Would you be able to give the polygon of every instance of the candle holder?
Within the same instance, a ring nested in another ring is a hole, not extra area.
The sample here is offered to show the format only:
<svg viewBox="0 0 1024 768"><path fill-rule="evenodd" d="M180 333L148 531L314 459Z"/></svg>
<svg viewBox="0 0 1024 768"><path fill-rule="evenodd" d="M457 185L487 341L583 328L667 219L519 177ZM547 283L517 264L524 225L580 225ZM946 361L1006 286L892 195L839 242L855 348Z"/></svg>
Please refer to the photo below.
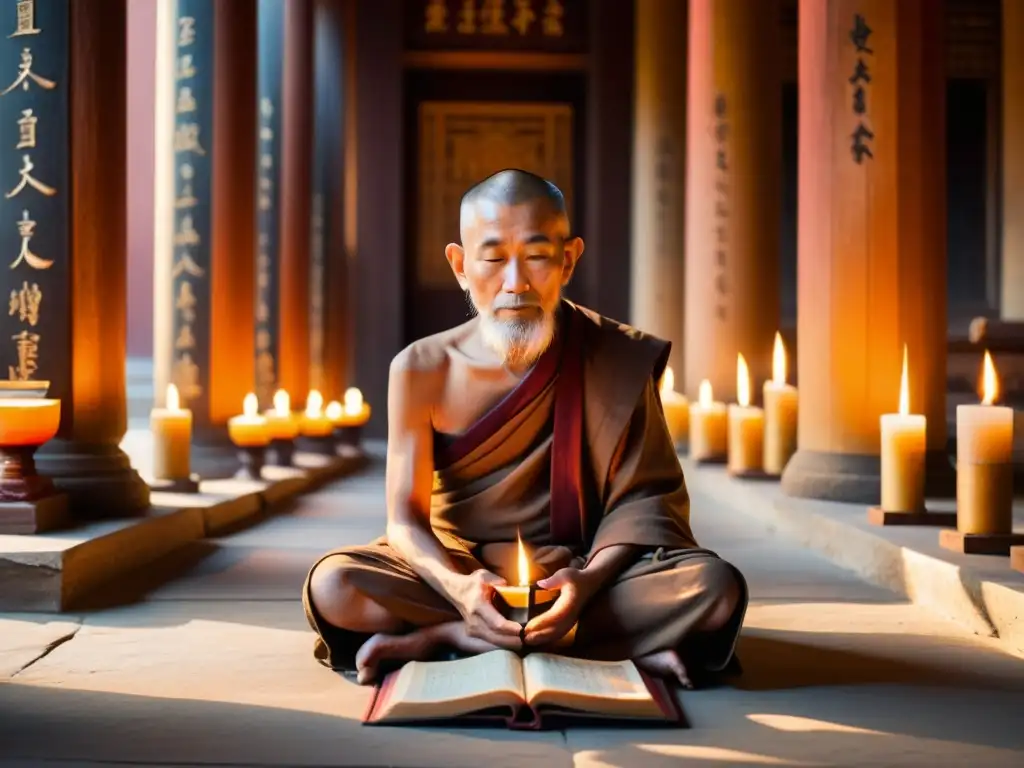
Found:
<svg viewBox="0 0 1024 768"><path fill-rule="evenodd" d="M293 461L295 444L293 439L287 439L275 438L270 441L269 446L268 460L267 463L273 466L289 467L293 466Z"/></svg>
<svg viewBox="0 0 1024 768"><path fill-rule="evenodd" d="M56 490L50 478L37 475L33 456L40 446L36 445L0 445L0 502L20 502L35 501L54 494Z"/></svg>
<svg viewBox="0 0 1024 768"><path fill-rule="evenodd" d="M201 480L200 475L194 473L186 478L162 479L154 479L148 483L151 490L159 492L178 493L182 493L189 494L198 493Z"/></svg>
<svg viewBox="0 0 1024 768"><path fill-rule="evenodd" d="M262 471L265 460L265 446L240 446L238 449L238 456L241 467L235 475L236 479L250 480L254 480L258 481L262 480Z"/></svg>
<svg viewBox="0 0 1024 768"><path fill-rule="evenodd" d="M530 620L544 613L553 605L559 594L558 590L544 590L532 584L528 586L499 586L495 588L500 598L496 605L501 613L507 618L519 624L523 629Z"/></svg>
<svg viewBox="0 0 1024 768"><path fill-rule="evenodd" d="M342 456L359 456L362 452L361 445L362 441L363 425L347 425L334 428L334 436L336 443L337 453Z"/></svg>
<svg viewBox="0 0 1024 768"><path fill-rule="evenodd" d="M957 523L957 512L936 512L925 509L914 511L899 511L885 510L881 507L871 507L868 511L868 523L877 526L924 526L948 528L955 528Z"/></svg>
<svg viewBox="0 0 1024 768"><path fill-rule="evenodd" d="M324 456L329 456L333 457L337 455L335 439L333 433L326 435L306 435L299 438L298 446L300 450L309 453Z"/></svg>
<svg viewBox="0 0 1024 768"><path fill-rule="evenodd" d="M753 480L768 481L777 480L782 476L770 474L762 469L749 468L734 470L728 470L729 476L736 479L747 480Z"/></svg>

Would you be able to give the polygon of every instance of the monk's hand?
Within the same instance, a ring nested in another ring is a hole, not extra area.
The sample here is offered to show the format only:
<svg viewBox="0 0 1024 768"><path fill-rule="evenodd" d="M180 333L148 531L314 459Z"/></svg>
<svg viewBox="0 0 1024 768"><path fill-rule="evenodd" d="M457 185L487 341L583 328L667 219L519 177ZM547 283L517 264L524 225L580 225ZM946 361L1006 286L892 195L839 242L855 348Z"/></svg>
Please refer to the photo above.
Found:
<svg viewBox="0 0 1024 768"><path fill-rule="evenodd" d="M596 589L596 584L592 578L581 569L567 567L557 571L551 576L536 583L541 589L558 590L559 596L548 610L528 622L524 630L526 644L538 646L556 642L566 635L575 625L584 606Z"/></svg>
<svg viewBox="0 0 1024 768"><path fill-rule="evenodd" d="M506 584L505 580L493 573L484 569L480 569L464 577L460 584L456 598L456 605L463 617L469 635L483 640L499 647L517 650L522 646L521 634L522 628L519 624L504 617L493 603L495 588Z"/></svg>

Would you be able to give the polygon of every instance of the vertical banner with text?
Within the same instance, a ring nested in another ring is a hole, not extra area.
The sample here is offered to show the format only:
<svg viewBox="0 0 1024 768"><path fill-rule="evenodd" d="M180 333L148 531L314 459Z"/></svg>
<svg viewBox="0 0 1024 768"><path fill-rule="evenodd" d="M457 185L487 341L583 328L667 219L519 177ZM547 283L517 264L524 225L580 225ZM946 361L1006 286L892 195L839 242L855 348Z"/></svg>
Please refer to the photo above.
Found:
<svg viewBox="0 0 1024 768"><path fill-rule="evenodd" d="M270 407L278 377L279 311L280 176L281 160L281 122L284 46L284 0L258 0L258 107L257 205L258 227L256 275L256 388L261 407Z"/></svg>
<svg viewBox="0 0 1024 768"><path fill-rule="evenodd" d="M49 396L63 400L71 395L70 303L70 241L69 0L15 0L0 4L0 134L4 135L0 206L0 287L8 304L0 329L0 377L12 382L49 381Z"/></svg>
<svg viewBox="0 0 1024 768"><path fill-rule="evenodd" d="M174 188L174 227L171 283L173 312L171 381L176 385L183 405L187 404L201 418L208 418L210 359L210 288L211 248L212 142L214 18L213 5L209 0L177 0L177 16L174 30L176 55L175 75Z"/></svg>

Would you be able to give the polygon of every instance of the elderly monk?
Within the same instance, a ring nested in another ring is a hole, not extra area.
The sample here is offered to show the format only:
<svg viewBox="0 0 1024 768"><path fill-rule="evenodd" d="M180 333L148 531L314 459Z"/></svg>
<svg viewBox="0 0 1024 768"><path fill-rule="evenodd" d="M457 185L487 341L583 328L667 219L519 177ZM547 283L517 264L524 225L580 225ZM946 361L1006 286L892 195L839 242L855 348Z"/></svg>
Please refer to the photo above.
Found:
<svg viewBox="0 0 1024 768"><path fill-rule="evenodd" d="M689 495L663 414L657 384L667 361L669 344L564 300L561 295L584 250L582 239L572 236L562 193L543 178L518 170L506 170L489 177L464 194L460 214L461 244L448 244L445 254L476 315L465 324L415 342L396 356L390 367L386 480L387 535L371 544L332 550L313 566L302 591L306 613L318 636L314 655L325 665L352 673L365 684L406 660L436 658L439 652L470 654L501 648L523 651L546 648L593 659L633 659L640 667L688 686L698 670L722 671L730 663L747 602L746 581L732 565L697 544L689 526ZM542 588L560 591L556 604L522 628L495 608L495 584L516 583L517 537L521 535Z"/></svg>

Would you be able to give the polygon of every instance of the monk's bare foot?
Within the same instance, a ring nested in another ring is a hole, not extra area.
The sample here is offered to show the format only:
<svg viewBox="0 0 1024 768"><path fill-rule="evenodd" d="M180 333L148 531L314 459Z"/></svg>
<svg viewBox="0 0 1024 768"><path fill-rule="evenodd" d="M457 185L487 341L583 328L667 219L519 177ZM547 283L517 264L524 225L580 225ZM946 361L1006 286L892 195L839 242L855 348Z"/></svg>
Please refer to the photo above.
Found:
<svg viewBox="0 0 1024 768"><path fill-rule="evenodd" d="M359 649L355 658L358 683L364 685L375 682L379 664L386 659L394 659L404 661L422 659L429 655L434 646L430 633L424 629L401 635L376 634L370 637Z"/></svg>
<svg viewBox="0 0 1024 768"><path fill-rule="evenodd" d="M666 650L635 659L635 664L641 669L655 676L673 678L677 680L683 688L692 689L693 685L683 664L678 654L672 650Z"/></svg>

